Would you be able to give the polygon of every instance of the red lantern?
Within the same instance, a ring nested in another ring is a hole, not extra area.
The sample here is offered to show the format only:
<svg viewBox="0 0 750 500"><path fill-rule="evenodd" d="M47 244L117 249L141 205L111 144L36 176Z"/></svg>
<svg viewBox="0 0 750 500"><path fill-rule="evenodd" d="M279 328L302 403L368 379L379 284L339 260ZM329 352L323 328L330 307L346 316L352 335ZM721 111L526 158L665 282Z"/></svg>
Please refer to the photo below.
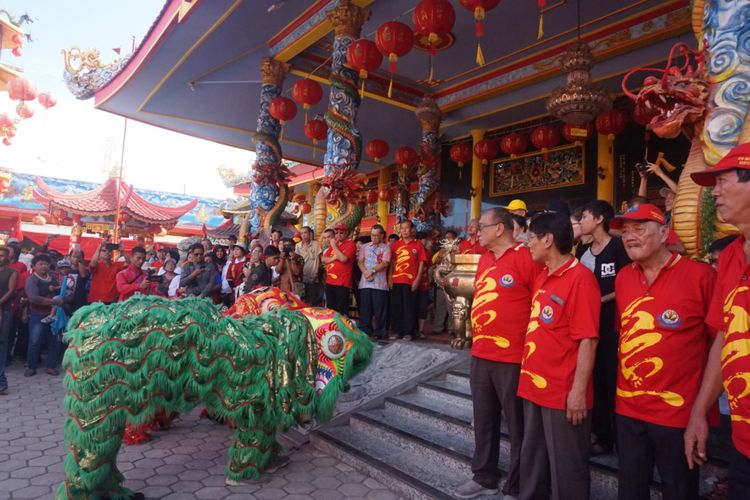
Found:
<svg viewBox="0 0 750 500"><path fill-rule="evenodd" d="M21 37L18 33L14 33L11 39L14 45L15 44L17 46L21 46L23 45L23 41Z"/></svg>
<svg viewBox="0 0 750 500"><path fill-rule="evenodd" d="M478 158L482 160L482 164L485 165L491 160L497 157L499 150L497 142L489 139L485 139L480 141L475 144L473 149L474 153Z"/></svg>
<svg viewBox="0 0 750 500"><path fill-rule="evenodd" d="M526 135L518 132L513 132L502 137L500 141L500 146L503 152L513 158L517 155L525 152L528 146L528 139Z"/></svg>
<svg viewBox="0 0 750 500"><path fill-rule="evenodd" d="M16 129L15 125L12 125L12 126L6 129L5 130L5 135L10 138L15 137L16 133Z"/></svg>
<svg viewBox="0 0 750 500"><path fill-rule="evenodd" d="M379 191L378 196L379 200L386 202L390 202L392 198L392 192L390 188L384 188Z"/></svg>
<svg viewBox="0 0 750 500"><path fill-rule="evenodd" d="M557 127L550 125L541 125L534 129L531 134L531 139L532 143L537 149L541 149L543 153L543 158L547 160L547 151L549 148L553 148L559 144L560 138L560 134Z"/></svg>
<svg viewBox="0 0 750 500"><path fill-rule="evenodd" d="M370 157L376 162L378 162L387 155L389 151L389 147L387 143L380 139L373 139L367 143L366 148L366 154Z"/></svg>
<svg viewBox="0 0 750 500"><path fill-rule="evenodd" d="M484 22L486 11L493 9L499 4L500 0L459 0L462 6L468 10L473 12L475 23L475 34L478 39L481 39L484 33ZM479 66L483 66L485 62L480 43L478 40L477 49L476 61Z"/></svg>
<svg viewBox="0 0 750 500"><path fill-rule="evenodd" d="M472 156L471 146L467 143L457 143L452 145L449 151L450 159L455 162L459 168L458 173L459 180L462 176L462 168L464 164L470 161Z"/></svg>
<svg viewBox="0 0 750 500"><path fill-rule="evenodd" d="M422 0L415 6L413 17L414 31L418 38L426 38L426 45L423 41L418 45L427 46L429 49L430 55L434 55L435 51L452 43L453 38L450 32L453 28L455 23L455 12L451 4L448 0Z"/></svg>
<svg viewBox="0 0 750 500"><path fill-rule="evenodd" d="M389 60L389 71L391 75L388 92L388 97L392 97L393 75L395 72L398 57L402 57L408 53L413 47L413 33L407 24L395 21L389 21L380 26L376 32L375 40L377 48L384 56L387 55Z"/></svg>
<svg viewBox="0 0 750 500"><path fill-rule="evenodd" d="M326 123L323 119L317 118L309 121L304 125L304 133L306 137L316 143L321 140L325 139L327 135L328 127Z"/></svg>
<svg viewBox="0 0 750 500"><path fill-rule="evenodd" d="M658 114L656 111L651 111L644 105L639 103L635 105L631 115L634 121L640 125L641 125L647 128L654 116Z"/></svg>
<svg viewBox="0 0 750 500"><path fill-rule="evenodd" d="M607 135L610 141L614 139L614 136L624 131L628 121L626 114L621 109L613 109L601 114L596 119L596 127L598 132Z"/></svg>
<svg viewBox="0 0 750 500"><path fill-rule="evenodd" d="M5 146L10 146L12 143L11 139L8 137L4 137L2 141Z"/></svg>
<svg viewBox="0 0 750 500"><path fill-rule="evenodd" d="M305 123L307 123L307 111L311 106L320 102L323 95L323 91L321 85L312 79L306 78L296 81L292 88L292 98L298 103L302 105L305 111Z"/></svg>
<svg viewBox="0 0 750 500"><path fill-rule="evenodd" d="M279 121L282 125L287 121L291 120L297 115L297 107L293 100L285 97L276 97L269 103L269 112L273 118Z"/></svg>
<svg viewBox="0 0 750 500"><path fill-rule="evenodd" d="M23 51L21 47L17 46L12 49L12 53L15 57L19 57L22 55Z"/></svg>
<svg viewBox="0 0 750 500"><path fill-rule="evenodd" d="M24 102L22 102L17 105L16 110L17 113L21 118L26 119L33 117L34 111Z"/></svg>
<svg viewBox="0 0 750 500"><path fill-rule="evenodd" d="M590 122L582 126L575 126L567 122L563 127L562 132L563 137L569 142L574 143L577 145L589 140L593 135L593 126Z"/></svg>
<svg viewBox="0 0 750 500"><path fill-rule="evenodd" d="M55 106L57 101L53 94L47 92L43 92L38 95L37 99L41 106L47 109Z"/></svg>
<svg viewBox="0 0 750 500"><path fill-rule="evenodd" d="M300 206L300 209L301 213L306 215L310 213L312 209L311 205L307 202L303 202Z"/></svg>
<svg viewBox="0 0 750 500"><path fill-rule="evenodd" d="M13 120L7 113L4 113L0 114L0 130L1 130L12 127L13 125Z"/></svg>
<svg viewBox="0 0 750 500"><path fill-rule="evenodd" d="M375 70L381 65L383 56L375 43L367 39L363 38L351 43L347 51L347 62L350 67L359 73L361 81L360 96L364 97L364 85L369 73Z"/></svg>
<svg viewBox="0 0 750 500"><path fill-rule="evenodd" d="M395 152L395 156L396 162L405 167L411 167L417 162L418 156L416 151L412 148L408 146L404 146L399 148Z"/></svg>
<svg viewBox="0 0 750 500"><path fill-rule="evenodd" d="M366 197L368 205L369 204L375 204L378 200L378 192L374 189L367 192L367 197Z"/></svg>
<svg viewBox="0 0 750 500"><path fill-rule="evenodd" d="M8 81L7 88L10 99L15 101L18 100L27 101L34 100L37 95L37 90L34 83L22 77L16 77Z"/></svg>

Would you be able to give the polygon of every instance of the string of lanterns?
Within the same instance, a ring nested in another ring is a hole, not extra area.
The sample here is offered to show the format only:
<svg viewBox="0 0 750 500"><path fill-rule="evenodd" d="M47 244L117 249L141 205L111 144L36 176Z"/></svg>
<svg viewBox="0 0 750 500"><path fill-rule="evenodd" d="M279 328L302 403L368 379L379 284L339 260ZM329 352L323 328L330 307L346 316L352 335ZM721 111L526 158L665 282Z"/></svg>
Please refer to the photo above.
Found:
<svg viewBox="0 0 750 500"><path fill-rule="evenodd" d="M49 92L43 92L39 93L35 84L31 81L22 77L16 77L9 80L7 84L8 97L13 101L18 101L15 110L18 118L13 117L7 113L0 113L0 136L4 145L10 146L17 133L17 125L23 120L31 118L34 114L34 108L29 104L35 100L46 110L55 106L57 101L53 94Z"/></svg>

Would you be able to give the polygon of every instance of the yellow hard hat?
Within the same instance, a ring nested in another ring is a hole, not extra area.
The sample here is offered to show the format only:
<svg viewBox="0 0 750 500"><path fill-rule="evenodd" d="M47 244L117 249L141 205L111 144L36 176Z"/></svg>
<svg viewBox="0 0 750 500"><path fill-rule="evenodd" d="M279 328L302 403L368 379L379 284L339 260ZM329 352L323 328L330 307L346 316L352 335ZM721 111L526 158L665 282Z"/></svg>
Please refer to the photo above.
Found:
<svg viewBox="0 0 750 500"><path fill-rule="evenodd" d="M519 210L527 210L527 206L526 206L525 202L519 199L514 199L507 205L507 209L510 211Z"/></svg>

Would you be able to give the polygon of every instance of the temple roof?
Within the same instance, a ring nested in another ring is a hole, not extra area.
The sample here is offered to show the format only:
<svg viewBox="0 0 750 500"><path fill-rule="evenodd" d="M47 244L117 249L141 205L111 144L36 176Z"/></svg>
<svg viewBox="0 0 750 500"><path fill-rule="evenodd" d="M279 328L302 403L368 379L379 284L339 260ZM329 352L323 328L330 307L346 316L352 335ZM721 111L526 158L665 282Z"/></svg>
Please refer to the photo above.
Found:
<svg viewBox="0 0 750 500"><path fill-rule="evenodd" d="M60 209L82 216L114 216L117 208L117 196L118 178L110 177L107 181L94 190L85 193L67 194L55 191L40 178L36 176L35 181L37 189L34 193L34 197L47 206L49 210ZM120 207L122 213L126 213L135 219L150 224L158 224L165 225L176 224L177 220L196 206L198 202L197 197L187 204L176 207L168 207L157 205L146 200L137 193L132 186L124 181L119 181L119 189Z"/></svg>

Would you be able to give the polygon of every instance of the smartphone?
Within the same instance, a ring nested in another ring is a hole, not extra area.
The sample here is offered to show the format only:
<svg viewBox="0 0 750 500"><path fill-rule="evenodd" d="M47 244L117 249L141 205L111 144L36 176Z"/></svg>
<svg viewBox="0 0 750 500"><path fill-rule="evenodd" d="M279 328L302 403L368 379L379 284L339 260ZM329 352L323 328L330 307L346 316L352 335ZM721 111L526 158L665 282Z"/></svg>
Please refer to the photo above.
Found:
<svg viewBox="0 0 750 500"><path fill-rule="evenodd" d="M118 243L106 243L105 246L105 248L111 251L116 250L118 250L120 246Z"/></svg>

